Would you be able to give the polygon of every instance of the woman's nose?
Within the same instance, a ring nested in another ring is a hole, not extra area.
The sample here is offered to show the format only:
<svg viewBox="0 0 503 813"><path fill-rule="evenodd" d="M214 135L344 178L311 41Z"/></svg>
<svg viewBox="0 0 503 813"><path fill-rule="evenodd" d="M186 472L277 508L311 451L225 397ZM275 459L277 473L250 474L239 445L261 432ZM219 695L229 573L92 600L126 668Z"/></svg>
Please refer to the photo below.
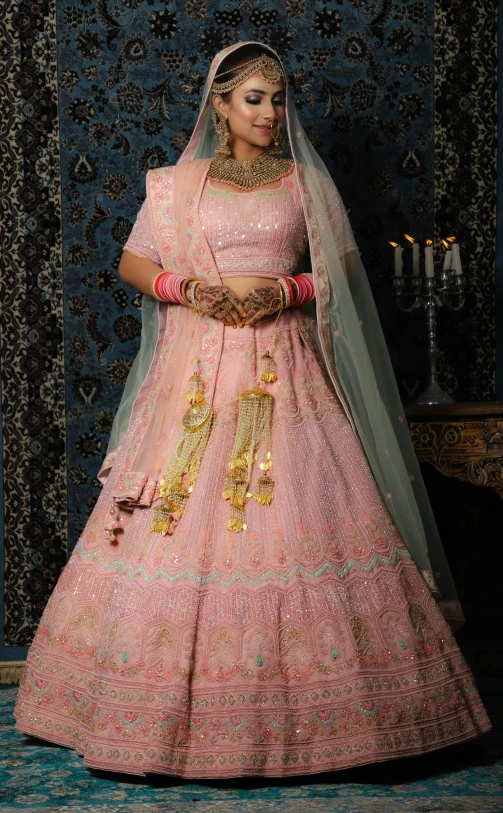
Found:
<svg viewBox="0 0 503 813"><path fill-rule="evenodd" d="M276 119L276 112L273 105L271 104L268 108L266 105L266 107L263 111L264 118L268 120L273 121Z"/></svg>

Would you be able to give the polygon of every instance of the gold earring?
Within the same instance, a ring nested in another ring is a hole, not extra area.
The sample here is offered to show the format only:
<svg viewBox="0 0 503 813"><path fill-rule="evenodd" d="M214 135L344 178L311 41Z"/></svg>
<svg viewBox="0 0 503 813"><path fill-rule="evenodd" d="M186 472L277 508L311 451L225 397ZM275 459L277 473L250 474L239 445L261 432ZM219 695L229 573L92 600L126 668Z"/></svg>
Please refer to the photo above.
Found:
<svg viewBox="0 0 503 813"><path fill-rule="evenodd" d="M219 137L220 145L214 152L223 157L230 157L232 153L228 143L230 133L227 120L224 116L222 116L214 109L212 113L212 118L215 129Z"/></svg>
<svg viewBox="0 0 503 813"><path fill-rule="evenodd" d="M273 155L280 155L283 151L284 141L283 132L279 120L278 120L276 124L276 130L274 134L272 134L272 140L270 145L268 149L268 152Z"/></svg>

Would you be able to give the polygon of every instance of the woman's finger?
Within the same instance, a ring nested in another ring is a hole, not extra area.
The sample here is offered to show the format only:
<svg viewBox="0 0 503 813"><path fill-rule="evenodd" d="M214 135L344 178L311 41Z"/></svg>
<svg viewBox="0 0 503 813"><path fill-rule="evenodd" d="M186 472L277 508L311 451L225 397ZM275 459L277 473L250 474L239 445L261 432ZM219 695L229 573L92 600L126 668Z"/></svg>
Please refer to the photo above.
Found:
<svg viewBox="0 0 503 813"><path fill-rule="evenodd" d="M230 324L228 318L228 313L222 310L218 310L213 313L212 316L219 321L223 322L225 325Z"/></svg>
<svg viewBox="0 0 503 813"><path fill-rule="evenodd" d="M246 318L245 324L248 326L254 324L258 321L264 316L266 312L264 310L260 309L254 312L251 316Z"/></svg>
<svg viewBox="0 0 503 813"><path fill-rule="evenodd" d="M232 326L241 326L243 320L237 310L233 308L232 310L227 311L228 317L230 318Z"/></svg>
<svg viewBox="0 0 503 813"><path fill-rule="evenodd" d="M232 303L240 318L239 321L244 317L246 310L243 306L243 304L230 288L226 288L227 292L227 296L228 300Z"/></svg>

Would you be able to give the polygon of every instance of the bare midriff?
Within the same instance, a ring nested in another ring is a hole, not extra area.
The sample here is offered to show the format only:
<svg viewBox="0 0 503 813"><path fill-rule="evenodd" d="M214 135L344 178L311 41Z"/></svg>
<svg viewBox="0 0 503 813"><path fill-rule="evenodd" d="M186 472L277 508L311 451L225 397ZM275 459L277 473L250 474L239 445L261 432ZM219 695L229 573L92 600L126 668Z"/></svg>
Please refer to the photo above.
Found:
<svg viewBox="0 0 503 813"><path fill-rule="evenodd" d="M241 300L245 297L248 292L254 288L267 286L273 287L277 284L275 280L268 277L253 276L249 275L238 276L234 275L227 277L221 274L222 282ZM246 195L248 192L241 192L234 186L218 181L212 179L211 183L214 188L221 189L225 191L231 191ZM264 191L277 189L281 187L281 181L276 181L272 183L263 185L259 188Z"/></svg>

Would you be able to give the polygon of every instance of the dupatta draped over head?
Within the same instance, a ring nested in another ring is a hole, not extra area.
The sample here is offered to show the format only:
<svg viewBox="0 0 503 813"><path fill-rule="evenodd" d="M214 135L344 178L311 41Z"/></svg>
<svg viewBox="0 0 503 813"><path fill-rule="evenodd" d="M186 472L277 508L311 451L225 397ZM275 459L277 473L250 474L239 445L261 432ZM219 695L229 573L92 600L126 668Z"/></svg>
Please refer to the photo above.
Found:
<svg viewBox="0 0 503 813"><path fill-rule="evenodd" d="M408 549L453 630L465 623L412 443L372 292L357 248L346 250L355 243L347 215L329 172L300 125L292 99L288 93L286 108L286 131L301 195L307 227L316 301L317 343L327 370L353 428L358 435L386 505ZM180 306L167 304L144 295L142 306L142 333L140 350L130 372L112 430L107 456L98 477L104 482L115 460L120 461L121 471L114 497L119 506L150 506L162 467L154 451L159 448L165 420L180 420L169 408L170 399L177 398L185 384L177 374L183 359L199 356L206 387L205 398L211 404L223 337L223 325ZM200 278L212 284L222 284L198 217L198 204L218 139L211 118L211 86L224 58L244 45L261 43L239 43L220 52L213 61L205 85L199 117L189 143L176 166L149 171L147 181L153 224L164 268ZM276 58L273 49L261 45Z"/></svg>

